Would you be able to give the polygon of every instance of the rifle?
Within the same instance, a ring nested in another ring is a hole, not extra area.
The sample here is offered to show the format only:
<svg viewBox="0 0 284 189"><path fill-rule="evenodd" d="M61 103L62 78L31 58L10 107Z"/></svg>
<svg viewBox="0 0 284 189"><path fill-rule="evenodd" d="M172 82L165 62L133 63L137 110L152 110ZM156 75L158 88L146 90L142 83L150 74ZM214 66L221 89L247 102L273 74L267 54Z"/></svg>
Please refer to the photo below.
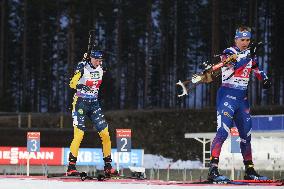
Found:
<svg viewBox="0 0 284 189"><path fill-rule="evenodd" d="M84 55L82 61L86 61L91 59L90 58L91 50L92 50L96 47L95 36L95 30L90 30L89 33L89 37L87 51L88 52L84 53Z"/></svg>
<svg viewBox="0 0 284 189"><path fill-rule="evenodd" d="M198 85L202 83L211 83L209 82L213 81L212 76L215 78L220 75L220 71L223 66L225 66L230 63L235 62L239 54L243 53L244 51L252 49L253 55L255 55L257 47L262 44L262 42L258 42L260 43L253 44L248 48L236 54L231 55L224 60L214 65L208 64L208 62L205 62L201 65L203 69L203 71L199 73L194 74L191 79L192 80L181 81L180 79L176 84L176 85L182 87L182 94L179 94L178 97L180 97L186 95L194 89ZM214 57L220 56L223 54L218 54L220 55L215 55ZM186 85L189 85L187 88Z"/></svg>

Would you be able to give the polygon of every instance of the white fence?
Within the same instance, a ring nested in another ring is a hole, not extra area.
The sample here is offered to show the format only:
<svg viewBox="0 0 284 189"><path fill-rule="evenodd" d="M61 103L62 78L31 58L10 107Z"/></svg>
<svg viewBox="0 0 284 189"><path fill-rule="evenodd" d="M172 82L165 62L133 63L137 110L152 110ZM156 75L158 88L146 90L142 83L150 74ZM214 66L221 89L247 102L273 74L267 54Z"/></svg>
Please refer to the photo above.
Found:
<svg viewBox="0 0 284 189"><path fill-rule="evenodd" d="M272 137L265 137L257 138L253 137L251 142L252 146L253 161L257 169L268 170L284 170L284 138L280 138L271 136ZM232 155L230 152L231 148L230 139L229 137L224 143L222 149L220 157L220 161L219 165L221 169L230 169L232 164ZM241 153L238 153L234 155L234 160L235 168L237 168L241 169L243 166L243 161Z"/></svg>

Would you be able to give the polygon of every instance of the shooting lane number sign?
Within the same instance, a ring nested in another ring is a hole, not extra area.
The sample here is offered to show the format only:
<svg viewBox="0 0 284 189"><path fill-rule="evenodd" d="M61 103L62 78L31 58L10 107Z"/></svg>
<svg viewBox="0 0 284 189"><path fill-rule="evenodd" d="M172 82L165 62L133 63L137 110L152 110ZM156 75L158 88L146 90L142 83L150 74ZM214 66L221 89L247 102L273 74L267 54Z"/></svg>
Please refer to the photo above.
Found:
<svg viewBox="0 0 284 189"><path fill-rule="evenodd" d="M116 134L117 148L117 152L131 152L131 129L116 129Z"/></svg>
<svg viewBox="0 0 284 189"><path fill-rule="evenodd" d="M29 168L30 162L29 164L30 156L30 152L39 152L40 150L40 132L27 132L27 150L28 154L27 163L27 176L29 176Z"/></svg>
<svg viewBox="0 0 284 189"><path fill-rule="evenodd" d="M27 151L30 152L39 152L40 150L40 132L27 132Z"/></svg>

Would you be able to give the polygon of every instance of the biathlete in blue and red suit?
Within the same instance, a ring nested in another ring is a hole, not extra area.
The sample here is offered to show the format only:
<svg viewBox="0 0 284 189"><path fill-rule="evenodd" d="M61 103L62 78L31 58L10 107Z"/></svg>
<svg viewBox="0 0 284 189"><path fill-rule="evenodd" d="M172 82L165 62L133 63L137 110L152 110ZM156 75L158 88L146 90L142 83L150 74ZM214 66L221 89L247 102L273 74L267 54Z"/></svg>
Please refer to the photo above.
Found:
<svg viewBox="0 0 284 189"><path fill-rule="evenodd" d="M108 129L108 125L106 122L99 103L98 96L99 88L102 82L102 79L104 72L102 67L103 55L102 51L98 50L92 50L90 54L90 59L79 62L77 66L74 74L69 84L71 88L76 89L76 93L74 94L72 106L72 113L74 132L74 136L70 146L69 163L67 171L67 175L75 175L79 174L76 168L76 163L80 145L86 130L85 123L85 118L89 117L97 130L101 139L102 143L103 159L105 163L104 169L106 176L116 173L111 164L112 161L111 156L111 142L109 133Z"/></svg>
<svg viewBox="0 0 284 189"><path fill-rule="evenodd" d="M263 88L267 89L271 86L271 82L263 71L260 70L258 64L256 56L249 56L250 50L246 50L250 44L251 34L251 28L243 26L238 28L235 35L235 46L225 49L221 58L222 60L226 59L229 55L237 54L237 58L236 61L222 68L222 86L219 88L217 96L217 133L212 143L211 150L210 166L209 170L208 179L214 181L221 181L228 180L228 178L219 174L218 168L219 158L222 146L224 142L227 138L234 121L239 133L241 139L240 146L244 164L245 166L245 174L244 179L249 180L265 180L269 179L256 173L252 159L251 140L251 133L252 125L250 113L250 109L247 94L247 89L251 71L253 71L257 78L263 82Z"/></svg>

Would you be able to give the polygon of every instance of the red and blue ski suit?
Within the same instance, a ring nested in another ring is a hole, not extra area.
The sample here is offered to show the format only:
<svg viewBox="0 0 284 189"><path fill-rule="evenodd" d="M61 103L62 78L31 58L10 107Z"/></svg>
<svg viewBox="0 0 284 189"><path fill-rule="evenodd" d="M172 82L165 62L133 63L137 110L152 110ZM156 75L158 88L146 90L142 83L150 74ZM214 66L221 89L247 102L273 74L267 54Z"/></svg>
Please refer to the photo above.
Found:
<svg viewBox="0 0 284 189"><path fill-rule="evenodd" d="M222 145L228 136L230 130L233 126L233 122L234 122L239 132L241 140L240 145L242 155L244 161L248 161L252 160L251 141L251 133L252 125L250 113L250 109L248 100L247 95L247 88L249 81L251 71L253 71L257 78L260 80L268 79L266 75L263 71L259 70L258 63L256 57L251 58L249 57L250 49L240 53L239 48L235 46L225 49L223 53L222 59L226 59L229 55L236 54L238 55L237 61L227 66L222 68L222 86L219 88L217 96L217 133L212 143L211 148L211 159L219 159L220 154Z"/></svg>

